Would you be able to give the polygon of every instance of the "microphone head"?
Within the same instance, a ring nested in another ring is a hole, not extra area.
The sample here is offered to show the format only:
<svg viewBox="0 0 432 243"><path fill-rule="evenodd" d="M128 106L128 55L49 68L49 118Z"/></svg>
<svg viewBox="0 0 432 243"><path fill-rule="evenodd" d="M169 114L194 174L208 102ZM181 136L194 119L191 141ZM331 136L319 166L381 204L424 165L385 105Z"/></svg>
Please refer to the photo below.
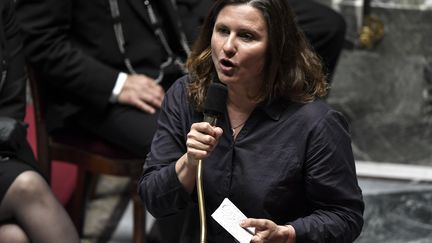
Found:
<svg viewBox="0 0 432 243"><path fill-rule="evenodd" d="M221 83L215 82L211 83L207 91L207 93L204 104L204 114L210 115L213 116L218 116L224 112L226 108L226 102L228 93L227 88L226 86Z"/></svg>

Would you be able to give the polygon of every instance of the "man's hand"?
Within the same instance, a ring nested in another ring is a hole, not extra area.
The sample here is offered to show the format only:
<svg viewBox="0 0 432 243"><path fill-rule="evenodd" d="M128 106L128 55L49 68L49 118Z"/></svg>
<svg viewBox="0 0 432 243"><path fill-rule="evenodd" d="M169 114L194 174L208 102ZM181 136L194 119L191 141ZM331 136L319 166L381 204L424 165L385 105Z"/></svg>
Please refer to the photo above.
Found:
<svg viewBox="0 0 432 243"><path fill-rule="evenodd" d="M244 228L249 227L255 227L255 234L252 239L251 243L295 243L295 232L294 228L290 225L276 225L273 221L265 219L259 219L247 218L239 225Z"/></svg>
<svg viewBox="0 0 432 243"><path fill-rule="evenodd" d="M133 74L135 75L128 75L123 87L118 97L118 102L122 104L131 105L151 114L155 113L156 108L160 108L165 94L163 88L152 79L147 76L143 75Z"/></svg>

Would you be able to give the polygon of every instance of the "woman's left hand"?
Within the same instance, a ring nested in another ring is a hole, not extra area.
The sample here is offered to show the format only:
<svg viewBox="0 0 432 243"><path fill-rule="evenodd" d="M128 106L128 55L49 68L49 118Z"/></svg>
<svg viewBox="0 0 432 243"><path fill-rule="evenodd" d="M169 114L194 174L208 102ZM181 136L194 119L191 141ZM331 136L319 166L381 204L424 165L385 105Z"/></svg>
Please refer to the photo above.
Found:
<svg viewBox="0 0 432 243"><path fill-rule="evenodd" d="M294 228L290 225L276 225L273 221L265 219L261 219L247 218L239 225L244 228L249 227L255 227L255 234L252 239L251 243L295 243L295 232Z"/></svg>

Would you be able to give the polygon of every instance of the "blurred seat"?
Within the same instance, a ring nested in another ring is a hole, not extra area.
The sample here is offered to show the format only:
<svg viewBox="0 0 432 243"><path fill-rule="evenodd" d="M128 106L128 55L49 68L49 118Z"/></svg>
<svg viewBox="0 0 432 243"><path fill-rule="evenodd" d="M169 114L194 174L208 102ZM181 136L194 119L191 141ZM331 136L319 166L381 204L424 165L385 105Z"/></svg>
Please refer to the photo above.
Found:
<svg viewBox="0 0 432 243"><path fill-rule="evenodd" d="M89 196L92 191L92 178L101 174L131 177L130 189L130 193L133 204L133 243L145 243L145 207L138 196L136 183L142 170L144 160L140 158L134 158L126 151L114 145L105 142L95 136L83 131L65 131L52 135L47 132L45 120L45 110L43 90L41 89L37 73L30 67L28 67L28 74L33 103L37 145L37 155L42 171L50 178L52 165L52 161L56 160L70 163L76 165L77 169L77 184L69 206L67 209L79 233L82 237L86 206Z"/></svg>
<svg viewBox="0 0 432 243"><path fill-rule="evenodd" d="M77 166L71 163L64 162L60 161L51 161L51 174L49 179L51 184L51 188L53 192L62 205L68 206L71 199L72 195L75 190L77 178ZM25 121L29 126L27 130L27 139L35 155L37 155L36 132L35 125L34 108L32 103L29 101L26 107L26 112Z"/></svg>

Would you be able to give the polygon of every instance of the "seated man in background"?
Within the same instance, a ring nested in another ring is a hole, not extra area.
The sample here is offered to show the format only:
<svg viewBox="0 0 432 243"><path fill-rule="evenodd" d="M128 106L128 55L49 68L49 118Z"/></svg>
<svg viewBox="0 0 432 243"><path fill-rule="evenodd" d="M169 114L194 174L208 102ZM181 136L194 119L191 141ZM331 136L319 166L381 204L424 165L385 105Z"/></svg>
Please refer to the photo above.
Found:
<svg viewBox="0 0 432 243"><path fill-rule="evenodd" d="M135 155L144 158L156 127L156 116L164 96L165 91L175 79L183 74L182 62L187 55L189 47L179 21L172 1L110 0L61 0L18 0L17 10L23 33L27 62L34 68L41 80L47 100L47 124L49 132L55 132L72 127L91 132L109 142L125 148Z"/></svg>
<svg viewBox="0 0 432 243"><path fill-rule="evenodd" d="M46 110L46 119L48 131L53 134L72 129L90 133L125 149L135 156L145 158L157 125L156 120L166 89L179 77L183 75L182 63L187 57L190 42L185 37L192 35L183 31L176 9L188 4L179 2L176 7L171 0L18 0L16 7L24 39L24 47L28 64L32 67L38 76L44 92L47 105Z"/></svg>

